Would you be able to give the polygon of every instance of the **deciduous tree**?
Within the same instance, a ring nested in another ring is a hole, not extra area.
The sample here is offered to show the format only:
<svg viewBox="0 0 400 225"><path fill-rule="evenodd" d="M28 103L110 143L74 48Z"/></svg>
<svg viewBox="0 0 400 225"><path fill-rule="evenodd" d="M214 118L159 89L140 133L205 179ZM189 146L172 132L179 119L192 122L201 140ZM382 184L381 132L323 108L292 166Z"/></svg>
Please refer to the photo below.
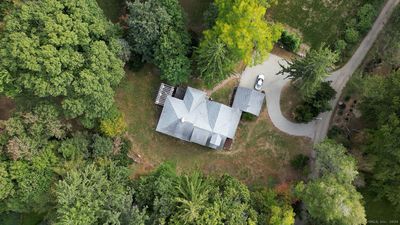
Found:
<svg viewBox="0 0 400 225"><path fill-rule="evenodd" d="M333 140L327 139L315 146L316 154L317 154L315 167L322 175L328 174L336 177L337 180L343 183L351 184L357 175L356 161L353 157L346 154L347 149Z"/></svg>
<svg viewBox="0 0 400 225"><path fill-rule="evenodd" d="M142 60L156 64L160 68L161 78L174 85L186 82L191 72L190 67L190 62L187 56L189 49L190 38L185 25L185 18L182 8L177 0L151 0L144 2L138 0L128 4L129 13L128 24L128 39L135 53L142 55Z"/></svg>
<svg viewBox="0 0 400 225"><path fill-rule="evenodd" d="M361 202L362 197L361 194L356 191L355 187L350 184L344 184L339 182L334 176L327 175L314 181L310 181L307 185L299 184L297 188L298 195L303 201L309 213L314 220L320 221L323 223L334 224L353 225L366 224L366 218L365 211Z"/></svg>
<svg viewBox="0 0 400 225"><path fill-rule="evenodd" d="M61 106L65 115L70 118L80 118L83 124L88 127L93 127L96 119L104 117L113 104L114 87L118 84L124 74L122 61L117 57L122 47L116 37L117 31L115 26L105 18L103 12L98 6L95 0L62 0L58 1L50 0L36 1L30 0L25 2L19 7L15 7L5 18L5 25L0 37L0 91L10 97L29 96L47 100Z"/></svg>
<svg viewBox="0 0 400 225"><path fill-rule="evenodd" d="M247 64L256 64L262 62L273 48L273 44L279 39L281 30L280 26L269 23L265 20L265 15L268 5L266 1L254 0L216 0L213 7L216 7L218 15L212 28L204 31L204 39L201 43L198 52L198 62L199 70L208 83L216 83L226 77L233 68L233 65L241 61ZM213 49L218 50L217 55L210 54Z"/></svg>

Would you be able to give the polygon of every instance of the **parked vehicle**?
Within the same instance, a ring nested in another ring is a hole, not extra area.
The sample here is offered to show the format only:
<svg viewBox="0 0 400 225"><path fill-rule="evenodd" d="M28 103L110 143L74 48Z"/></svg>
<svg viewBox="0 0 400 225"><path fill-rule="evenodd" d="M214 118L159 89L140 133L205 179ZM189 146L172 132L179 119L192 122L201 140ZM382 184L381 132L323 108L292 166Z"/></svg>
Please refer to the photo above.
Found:
<svg viewBox="0 0 400 225"><path fill-rule="evenodd" d="M264 83L265 76L263 74L259 74L257 77L256 82L254 88L256 90L261 91Z"/></svg>

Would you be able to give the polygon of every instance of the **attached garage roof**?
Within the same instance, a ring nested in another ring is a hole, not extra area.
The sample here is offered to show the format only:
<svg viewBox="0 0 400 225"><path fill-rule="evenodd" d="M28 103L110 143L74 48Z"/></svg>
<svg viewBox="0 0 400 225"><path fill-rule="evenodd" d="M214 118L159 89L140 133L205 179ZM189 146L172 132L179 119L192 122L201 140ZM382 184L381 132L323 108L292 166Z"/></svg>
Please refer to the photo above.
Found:
<svg viewBox="0 0 400 225"><path fill-rule="evenodd" d="M237 108L244 112L250 113L257 116L260 114L263 104L265 98L265 94L261 92L251 89L242 87L238 87L237 89L232 107Z"/></svg>

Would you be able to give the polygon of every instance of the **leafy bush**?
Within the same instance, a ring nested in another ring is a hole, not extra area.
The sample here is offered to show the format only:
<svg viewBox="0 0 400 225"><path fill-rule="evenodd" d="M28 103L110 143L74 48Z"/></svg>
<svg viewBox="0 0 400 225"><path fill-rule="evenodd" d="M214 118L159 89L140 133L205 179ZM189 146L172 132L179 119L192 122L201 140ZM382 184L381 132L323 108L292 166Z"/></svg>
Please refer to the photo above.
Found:
<svg viewBox="0 0 400 225"><path fill-rule="evenodd" d="M103 133L109 137L115 137L120 135L125 131L127 126L124 119L123 115L114 107L110 112L107 117L100 122L100 129Z"/></svg>
<svg viewBox="0 0 400 225"><path fill-rule="evenodd" d="M58 147L58 152L61 153L64 158L68 160L75 159L76 159L81 156L84 157L88 157L88 149L89 143L88 136L82 133L75 133L72 138L69 138L61 142L61 144L59 148Z"/></svg>
<svg viewBox="0 0 400 225"><path fill-rule="evenodd" d="M372 25L377 14L376 8L373 5L369 4L364 4L360 9L357 14L358 20L357 28L363 33L368 31Z"/></svg>
<svg viewBox="0 0 400 225"><path fill-rule="evenodd" d="M296 109L295 116L295 120L299 122L308 122L310 121L321 113L325 111L330 110L331 108L329 101L335 97L336 93L336 91L331 87L329 82L323 82L320 88L313 97L309 98L306 98L302 105L298 106Z"/></svg>
<svg viewBox="0 0 400 225"><path fill-rule="evenodd" d="M338 40L335 44L335 51L340 54L341 54L346 50L347 46L347 44L345 40L339 39L341 40Z"/></svg>
<svg viewBox="0 0 400 225"><path fill-rule="evenodd" d="M344 147L349 148L351 147L351 143L344 130L337 126L333 126L328 132L327 137L328 135L328 138L332 139L339 143L343 145Z"/></svg>
<svg viewBox="0 0 400 225"><path fill-rule="evenodd" d="M112 151L113 145L112 139L95 134L93 137L93 142L91 146L92 148L94 157L102 157L110 155Z"/></svg>
<svg viewBox="0 0 400 225"><path fill-rule="evenodd" d="M305 155L301 154L297 154L290 162L291 166L295 169L303 172L307 166L309 161L309 157Z"/></svg>
<svg viewBox="0 0 400 225"><path fill-rule="evenodd" d="M298 35L293 33L289 33L288 31L284 30L281 35L281 37L278 42L283 45L284 49L285 49L292 52L296 52L299 48L301 44L301 40L299 36Z"/></svg>
<svg viewBox="0 0 400 225"><path fill-rule="evenodd" d="M350 27L346 29L345 34L345 39L348 43L352 44L355 44L360 39L360 35L358 30L357 29L353 27Z"/></svg>
<svg viewBox="0 0 400 225"><path fill-rule="evenodd" d="M257 119L257 116L254 115L246 112L243 112L242 115L242 119L246 121L253 121Z"/></svg>

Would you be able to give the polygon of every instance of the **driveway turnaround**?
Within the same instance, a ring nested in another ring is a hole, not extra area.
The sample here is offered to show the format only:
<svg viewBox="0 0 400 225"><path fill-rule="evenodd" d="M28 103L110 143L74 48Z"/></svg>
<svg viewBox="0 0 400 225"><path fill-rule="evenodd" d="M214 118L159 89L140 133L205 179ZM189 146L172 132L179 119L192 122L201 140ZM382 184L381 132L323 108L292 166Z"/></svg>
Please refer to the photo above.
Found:
<svg viewBox="0 0 400 225"><path fill-rule="evenodd" d="M257 75L264 74L265 76L263 91L265 91L266 95L268 113L274 125L280 130L291 135L298 136L304 136L312 138L314 137L315 129L315 121L305 124L294 123L286 119L282 114L280 104L280 100L282 89L290 80L281 75L276 75L281 69L280 64L286 65L285 60L275 55L271 54L268 60L259 65L252 67L248 67L242 74L239 86L250 88L254 88L255 83Z"/></svg>
<svg viewBox="0 0 400 225"><path fill-rule="evenodd" d="M276 75L281 69L280 64L286 65L285 60L275 55L271 54L269 58L262 64L252 67L248 67L242 74L239 86L253 88L258 74L265 74L264 89L266 96L268 113L274 126L285 133L296 136L303 136L312 138L314 143L318 143L326 137L329 127L330 121L332 117L332 111L323 113L318 116L319 119L308 123L294 123L286 119L282 114L280 106L280 100L282 89L290 80L286 79L284 75ZM344 87L352 75L360 65L368 52L371 48L378 35L388 21L394 9L400 2L400 0L388 0L370 31L364 39L352 57L345 66L331 74L326 80L332 81L331 85L337 92L336 98L331 102L332 108L335 108Z"/></svg>

